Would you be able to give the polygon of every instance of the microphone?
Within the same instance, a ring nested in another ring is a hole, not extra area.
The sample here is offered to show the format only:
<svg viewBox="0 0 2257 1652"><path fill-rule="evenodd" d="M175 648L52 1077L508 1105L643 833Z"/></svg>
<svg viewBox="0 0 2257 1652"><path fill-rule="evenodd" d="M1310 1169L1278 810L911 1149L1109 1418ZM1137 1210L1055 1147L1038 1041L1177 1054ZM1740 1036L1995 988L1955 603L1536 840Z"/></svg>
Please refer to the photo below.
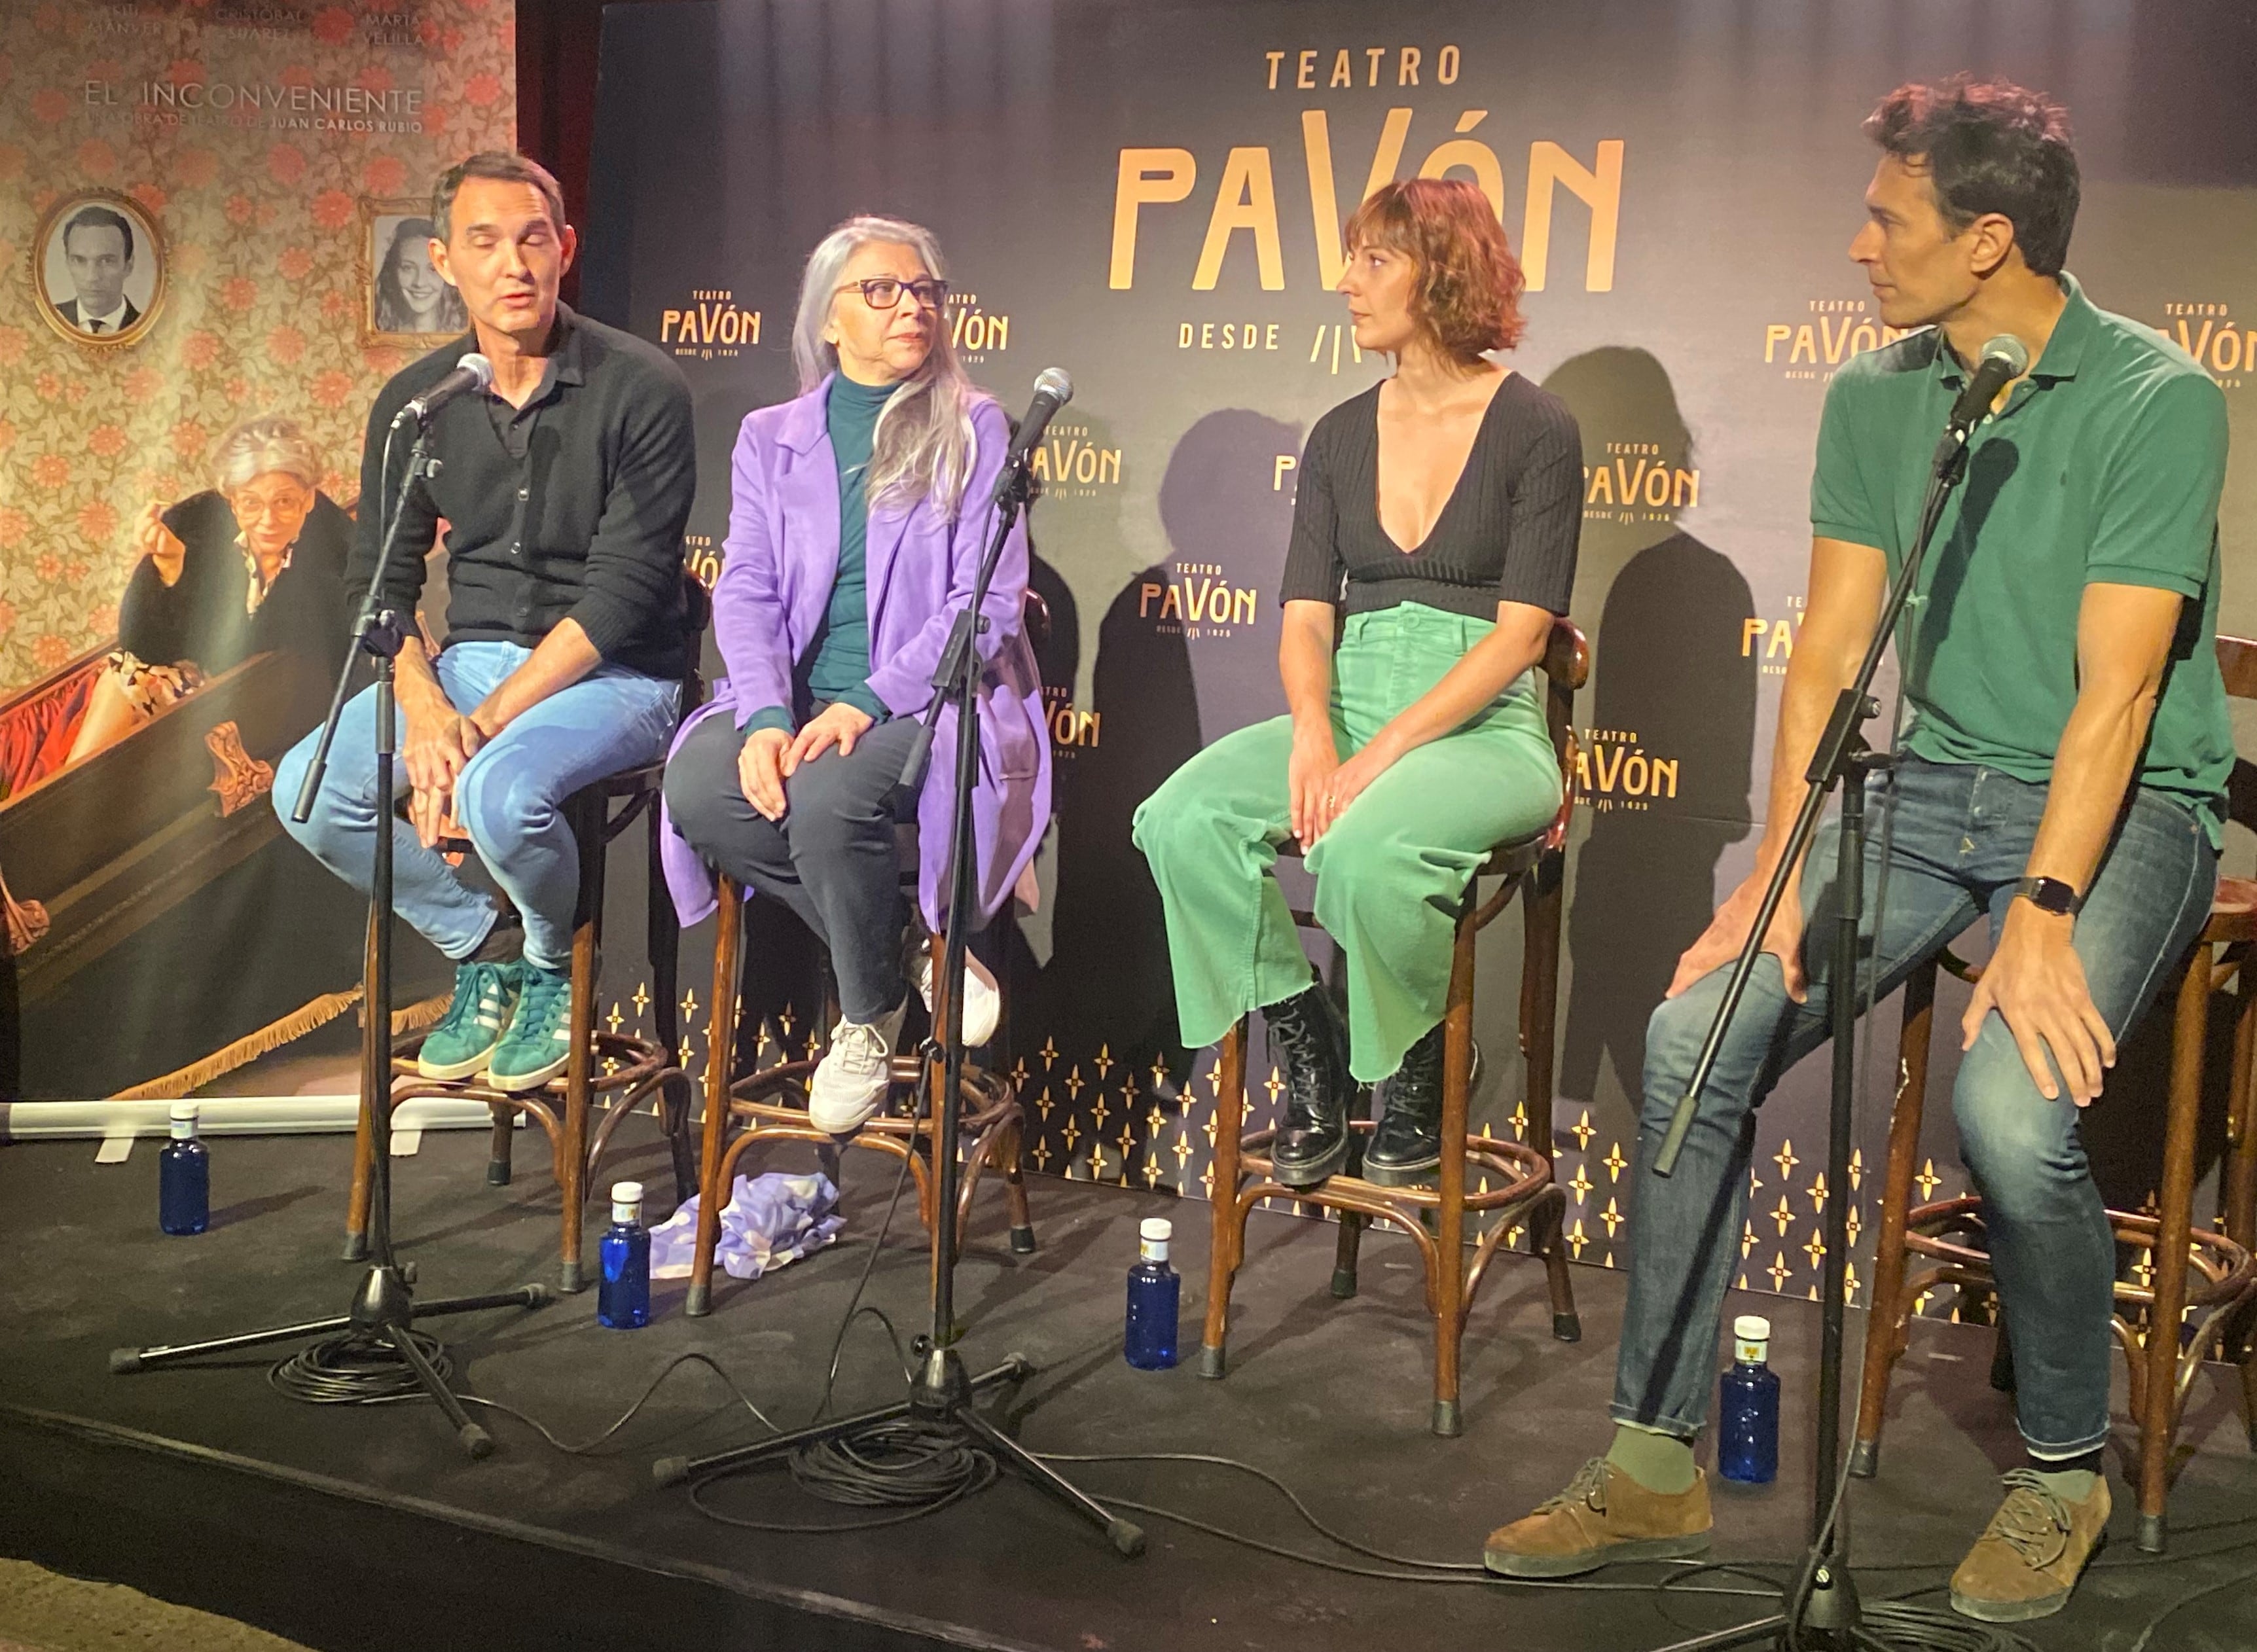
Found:
<svg viewBox="0 0 2257 1652"><path fill-rule="evenodd" d="M2001 333L1989 340L1983 347L1978 364L1952 409L1949 422L1950 430L1963 441L1967 432L1985 415L2001 389L2023 373L2030 364L2027 346L2016 335Z"/></svg>
<svg viewBox="0 0 2257 1652"><path fill-rule="evenodd" d="M1025 469L1029 455L1039 446L1052 418L1072 397L1071 377L1061 368L1045 368L1037 378L1034 398L1007 452L994 499L1001 504L1008 489L1015 484L1016 474Z"/></svg>
<svg viewBox="0 0 2257 1652"><path fill-rule="evenodd" d="M412 420L422 425L444 404L464 393L485 392L491 385L494 376L492 364L485 355L473 351L461 357L455 369L422 393L406 402L393 420L395 427Z"/></svg>

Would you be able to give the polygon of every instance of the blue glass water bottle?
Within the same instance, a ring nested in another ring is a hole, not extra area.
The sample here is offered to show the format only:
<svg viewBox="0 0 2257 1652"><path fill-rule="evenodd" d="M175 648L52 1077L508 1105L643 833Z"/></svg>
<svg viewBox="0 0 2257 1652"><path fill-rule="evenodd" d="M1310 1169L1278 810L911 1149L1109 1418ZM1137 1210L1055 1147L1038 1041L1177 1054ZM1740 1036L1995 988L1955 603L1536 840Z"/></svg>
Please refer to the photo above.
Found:
<svg viewBox="0 0 2257 1652"><path fill-rule="evenodd" d="M612 1224L600 1243L600 1277L597 1315L599 1324L606 1328L630 1329L646 1326L649 1319L649 1233L641 1222L642 1185L634 1182L619 1182L612 1187Z"/></svg>
<svg viewBox="0 0 2257 1652"><path fill-rule="evenodd" d="M1744 1315L1734 1321L1735 1364L1721 1377L1717 1459L1719 1472L1727 1479L1747 1484L1768 1484L1777 1473L1779 1380L1766 1364L1771 1326L1765 1317Z"/></svg>
<svg viewBox="0 0 2257 1652"><path fill-rule="evenodd" d="M159 1154L159 1216L161 1231L169 1235L192 1235L205 1232L209 1220L209 1152L198 1135L199 1107L195 1102L175 1102L170 1109L170 1140Z"/></svg>
<svg viewBox="0 0 2257 1652"><path fill-rule="evenodd" d="M1166 1218L1146 1218L1140 1224L1140 1257L1128 1274L1124 1356L1128 1365L1140 1369L1167 1369L1176 1365L1180 1280L1167 1260L1172 1225Z"/></svg>

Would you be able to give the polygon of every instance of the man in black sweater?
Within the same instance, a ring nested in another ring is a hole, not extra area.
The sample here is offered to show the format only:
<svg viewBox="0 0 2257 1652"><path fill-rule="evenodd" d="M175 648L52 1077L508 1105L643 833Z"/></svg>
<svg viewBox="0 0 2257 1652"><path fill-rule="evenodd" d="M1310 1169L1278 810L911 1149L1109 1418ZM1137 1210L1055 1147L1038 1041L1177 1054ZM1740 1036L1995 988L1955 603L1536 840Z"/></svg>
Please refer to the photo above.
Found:
<svg viewBox="0 0 2257 1652"><path fill-rule="evenodd" d="M662 756L676 723L685 655L682 538L696 487L691 398L679 370L645 342L574 314L557 297L577 246L554 178L520 155L482 152L444 173L434 196L434 266L463 294L474 333L412 364L385 385L367 424L357 539L346 580L354 598L367 589L403 473L411 431L393 441L393 419L474 347L492 363L491 391L456 397L429 419L429 449L442 468L410 491L382 593L402 617L413 615L440 519L448 523L449 635L435 660L410 626L397 663L401 757L393 800L375 798L372 688L347 707L317 807L303 826L287 818L313 753L313 736L284 758L273 792L288 830L337 875L366 888L379 822L395 833L395 909L458 965L451 1008L422 1045L421 1071L438 1079L485 1074L501 1089L531 1090L561 1073L569 1059L569 961L579 864L562 802L586 783ZM447 822L457 820L513 912L463 880L435 847ZM404 793L409 820L393 814Z"/></svg>

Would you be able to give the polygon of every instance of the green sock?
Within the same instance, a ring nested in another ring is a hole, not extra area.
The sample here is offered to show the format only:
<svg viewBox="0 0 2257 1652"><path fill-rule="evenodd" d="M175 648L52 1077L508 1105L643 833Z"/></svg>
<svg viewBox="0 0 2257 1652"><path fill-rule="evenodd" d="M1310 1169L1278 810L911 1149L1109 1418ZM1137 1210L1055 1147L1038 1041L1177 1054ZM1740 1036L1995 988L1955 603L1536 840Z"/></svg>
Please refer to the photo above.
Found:
<svg viewBox="0 0 2257 1652"><path fill-rule="evenodd" d="M1697 1472L1692 1443L1657 1430L1626 1423L1618 1423L1613 1441L1606 1455L1606 1460L1648 1491L1665 1495L1676 1495L1690 1490L1697 1481Z"/></svg>
<svg viewBox="0 0 2257 1652"><path fill-rule="evenodd" d="M2087 1468L2065 1468L2058 1471L2038 1471L2037 1478L2048 1489L2068 1502L2080 1503L2090 1498L2099 1476Z"/></svg>

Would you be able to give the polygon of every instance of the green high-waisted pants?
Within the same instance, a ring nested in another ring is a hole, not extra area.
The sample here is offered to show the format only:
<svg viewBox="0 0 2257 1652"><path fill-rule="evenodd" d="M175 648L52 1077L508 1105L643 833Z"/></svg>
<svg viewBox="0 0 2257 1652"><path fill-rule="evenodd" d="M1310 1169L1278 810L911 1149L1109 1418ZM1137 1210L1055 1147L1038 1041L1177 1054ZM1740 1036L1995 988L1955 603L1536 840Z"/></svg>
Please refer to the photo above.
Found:
<svg viewBox="0 0 2257 1652"><path fill-rule="evenodd" d="M1534 672L1529 671L1460 729L1405 754L1362 793L1308 854L1317 920L1346 953L1352 1073L1365 1083L1391 1076L1412 1045L1444 1016L1456 911L1471 876L1496 844L1536 833L1557 813L1562 790ZM1290 717L1281 717L1229 733L1188 760L1136 812L1132 836L1150 863L1164 901L1183 1041L1192 1048L1216 1043L1246 1012L1288 1000L1311 985L1312 969L1272 870L1289 830ZM1333 729L1343 762L1438 681L1494 625L1418 604L1350 617L1334 662Z"/></svg>

